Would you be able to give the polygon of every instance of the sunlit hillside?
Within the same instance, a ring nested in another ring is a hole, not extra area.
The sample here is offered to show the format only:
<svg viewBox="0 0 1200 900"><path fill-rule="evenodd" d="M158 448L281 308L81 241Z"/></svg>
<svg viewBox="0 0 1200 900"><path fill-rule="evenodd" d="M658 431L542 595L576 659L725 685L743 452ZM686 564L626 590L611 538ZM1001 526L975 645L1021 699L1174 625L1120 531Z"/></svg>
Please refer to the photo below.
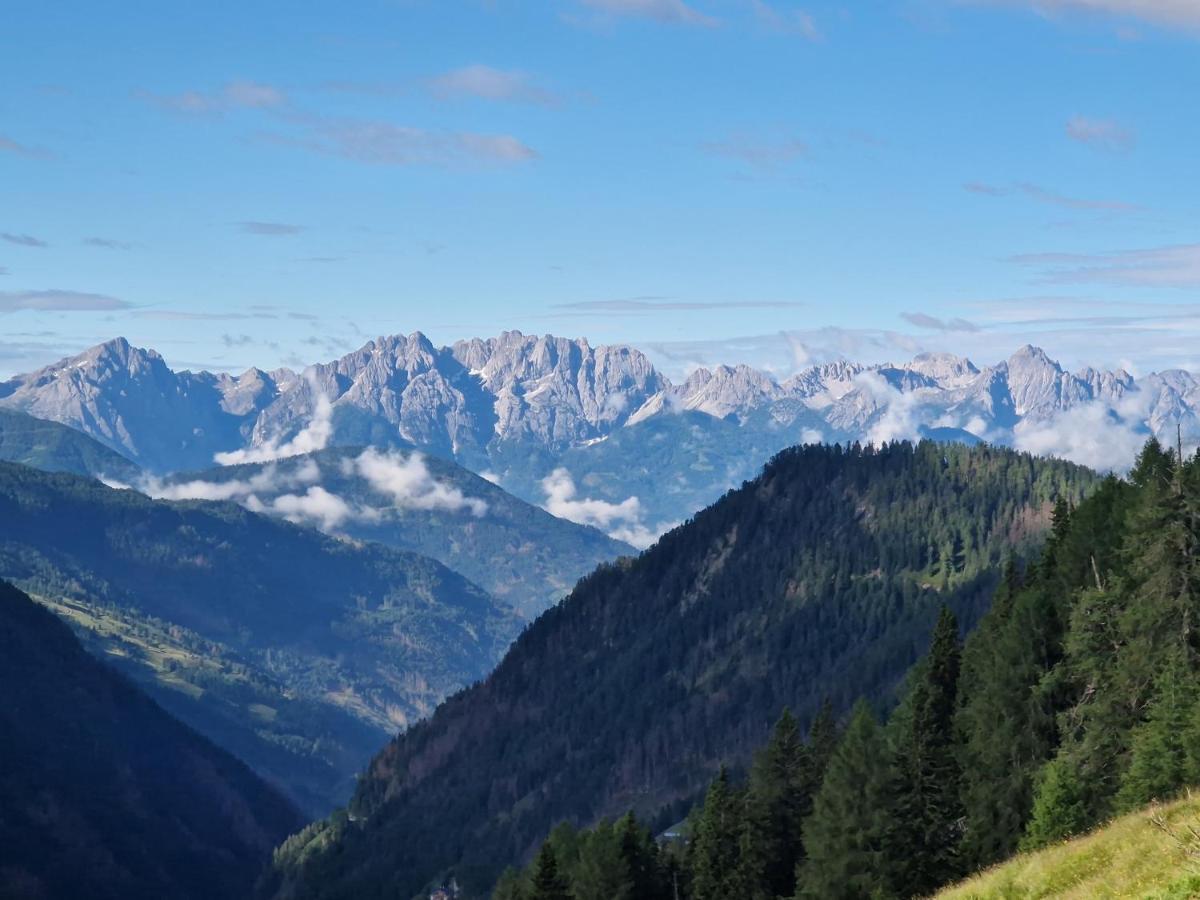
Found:
<svg viewBox="0 0 1200 900"><path fill-rule="evenodd" d="M1200 897L1200 795L1191 795L1174 803L1129 814L1088 835L1032 853L1023 854L968 881L939 893L936 900L984 900L988 898L1072 898L1141 898L1157 900L1177 900Z"/></svg>

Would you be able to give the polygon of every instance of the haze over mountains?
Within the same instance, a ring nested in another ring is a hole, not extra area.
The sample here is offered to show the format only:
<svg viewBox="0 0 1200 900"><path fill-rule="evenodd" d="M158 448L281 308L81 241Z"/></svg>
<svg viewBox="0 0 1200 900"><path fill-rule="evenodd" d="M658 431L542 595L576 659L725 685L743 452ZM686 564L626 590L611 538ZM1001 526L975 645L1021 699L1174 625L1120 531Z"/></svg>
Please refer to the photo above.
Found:
<svg viewBox="0 0 1200 900"><path fill-rule="evenodd" d="M923 354L906 363L875 365L840 362L812 367L782 382L747 366L698 369L682 384L671 384L638 349L514 332L439 348L416 332L377 339L334 362L311 366L303 372L250 370L238 376L172 371L158 354L117 339L33 373L0 384L0 406L76 427L151 471L161 473L272 459L339 445L413 448L454 461L559 516L602 529L615 538L641 546L753 474L769 455L795 443L931 438L995 442L1103 468L1125 468L1146 436L1182 425L1185 435L1196 434L1200 379L1180 369L1136 378L1123 371L1065 371L1042 351L1026 345L1002 363L982 367L949 354Z"/></svg>

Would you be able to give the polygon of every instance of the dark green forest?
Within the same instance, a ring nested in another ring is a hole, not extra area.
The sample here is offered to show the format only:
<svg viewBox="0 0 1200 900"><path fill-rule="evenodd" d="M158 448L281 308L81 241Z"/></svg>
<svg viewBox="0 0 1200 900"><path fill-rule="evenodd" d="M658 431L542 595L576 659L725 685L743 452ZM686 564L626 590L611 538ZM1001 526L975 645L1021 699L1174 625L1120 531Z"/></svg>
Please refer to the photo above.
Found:
<svg viewBox="0 0 1200 900"><path fill-rule="evenodd" d="M154 501L131 490L113 490L93 480L0 462L0 576L54 607L76 625L89 648L111 659L171 712L284 787L290 797L311 815L324 815L351 794L354 777L392 732L409 720L428 714L442 697L489 672L519 628L519 618L476 586L433 560L373 544L354 544L250 512L232 503Z"/></svg>
<svg viewBox="0 0 1200 900"><path fill-rule="evenodd" d="M740 808L740 788L755 749L763 745L785 706L793 710L796 733L831 733L823 708L840 717L861 697L879 710L895 706L910 667L924 654L941 609L948 607L964 629L975 625L988 608L1007 560L1035 552L1049 526L1055 500L1074 505L1097 481L1080 467L996 448L922 444L878 448L801 446L776 456L760 475L666 536L642 557L601 568L580 583L570 597L527 629L491 677L445 702L434 716L405 731L374 760L347 812L310 828L283 847L262 893L284 897L409 897L452 873L472 896L487 892L506 866L529 859L558 822L577 828L621 817L620 832L635 843L683 818L725 763L725 806ZM794 865L768 853L761 863L786 894ZM816 768L805 761L805 795L816 804ZM555 877L568 877L574 863L567 853ZM786 813L792 834L799 812Z"/></svg>
<svg viewBox="0 0 1200 900"><path fill-rule="evenodd" d="M292 805L242 763L167 714L132 683L86 652L61 621L10 585L0 581L0 898L76 897L97 900L205 900L246 896L275 844L304 820Z"/></svg>
<svg viewBox="0 0 1200 900"><path fill-rule="evenodd" d="M654 898L903 898L920 896L1013 854L1086 832L1115 815L1172 797L1200 780L1200 456L1184 461L1151 440L1127 480L1109 478L1076 507L1060 501L1043 552L1024 570L1010 564L989 612L962 647L953 614L943 609L928 653L910 674L902 701L881 725L870 703L860 702L836 741L832 718L819 718L807 743L801 742L794 717L785 711L767 745L758 752L746 782L735 786L723 770L682 828L688 842L658 844L630 817L580 832L565 824L553 831L529 869L507 871L497 890L497 900L539 900L552 896L590 897L590 872L602 864L614 873L610 896ZM564 894L555 895L541 874L551 867Z"/></svg>

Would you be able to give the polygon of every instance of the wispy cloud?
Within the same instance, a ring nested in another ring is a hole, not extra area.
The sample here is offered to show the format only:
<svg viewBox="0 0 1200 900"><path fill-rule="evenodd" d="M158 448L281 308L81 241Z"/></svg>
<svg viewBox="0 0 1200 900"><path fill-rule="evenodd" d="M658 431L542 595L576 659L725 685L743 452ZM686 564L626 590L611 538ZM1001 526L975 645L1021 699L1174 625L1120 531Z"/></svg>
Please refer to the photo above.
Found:
<svg viewBox="0 0 1200 900"><path fill-rule="evenodd" d="M778 9L761 0L752 0L752 5L756 19L765 28L775 33L799 36L811 42L818 42L824 38L813 15L805 10L796 8Z"/></svg>
<svg viewBox="0 0 1200 900"><path fill-rule="evenodd" d="M699 11L681 0L581 0L583 6L613 16L640 17L666 23L680 24L709 27L719 24L715 18Z"/></svg>
<svg viewBox="0 0 1200 900"><path fill-rule="evenodd" d="M541 482L546 497L544 508L552 514L576 523L595 527L640 549L650 546L658 535L643 523L643 507L638 497L632 495L618 503L592 498L579 498L576 484L570 472L565 468L557 468Z"/></svg>
<svg viewBox="0 0 1200 900"><path fill-rule="evenodd" d="M182 310L144 309L132 313L133 317L170 321L226 321L256 319L277 319L277 315L267 312L240 313L232 312L220 313Z"/></svg>
<svg viewBox="0 0 1200 900"><path fill-rule="evenodd" d="M0 151L31 159L47 159L52 156L47 150L21 143L0 133Z"/></svg>
<svg viewBox="0 0 1200 900"><path fill-rule="evenodd" d="M446 72L428 81L428 89L438 99L447 100L466 97L495 101L522 102L548 106L557 104L560 100L557 95L535 84L527 73L513 70L504 70L481 64L474 64Z"/></svg>
<svg viewBox="0 0 1200 900"><path fill-rule="evenodd" d="M275 142L298 147L322 154L374 165L395 166L427 165L450 166L469 164L512 164L530 161L539 156L535 150L511 135L464 132L437 132L380 121L308 117L306 133L299 136L275 134L265 136Z"/></svg>
<svg viewBox="0 0 1200 900"><path fill-rule="evenodd" d="M110 311L130 308L130 303L108 295L68 290L48 289L49 290L9 291L0 292L0 313L9 313L23 310L44 311Z"/></svg>
<svg viewBox="0 0 1200 900"><path fill-rule="evenodd" d="M1184 244L1095 254L1059 253L1026 254L1014 257L1011 261L1023 265L1041 267L1043 282L1062 284L1107 284L1112 285L1169 288L1200 288L1200 244Z"/></svg>
<svg viewBox="0 0 1200 900"><path fill-rule="evenodd" d="M992 197L1023 196L1043 204L1071 210L1088 212L1129 213L1143 211L1143 207L1136 204L1115 200L1082 198L1066 195L1029 182L1023 182L1007 187L975 181L963 184L963 189L971 193Z"/></svg>
<svg viewBox="0 0 1200 900"><path fill-rule="evenodd" d="M1069 14L1099 14L1140 20L1158 25L1200 29L1200 5L1193 0L964 0L969 3L1007 6L1028 8L1042 15Z"/></svg>
<svg viewBox="0 0 1200 900"><path fill-rule="evenodd" d="M241 80L231 82L215 92L187 91L176 94L158 94L147 91L139 91L137 95L148 102L174 112L188 114L218 114L235 109L266 109L284 107L287 103L287 95L281 88L252 81Z"/></svg>
<svg viewBox="0 0 1200 900"><path fill-rule="evenodd" d="M305 230L304 226L294 224L260 221L241 221L234 223L242 233L265 236L286 236L299 234Z"/></svg>
<svg viewBox="0 0 1200 900"><path fill-rule="evenodd" d="M790 309L802 307L802 303L781 301L740 301L718 302L673 301L667 300L635 298L578 302L555 304L553 308L586 311L617 312L658 312L748 309Z"/></svg>
<svg viewBox="0 0 1200 900"><path fill-rule="evenodd" d="M974 332L979 330L979 326L963 318L956 318L944 319L921 312L904 312L900 314L902 319L917 327L942 332Z"/></svg>
<svg viewBox="0 0 1200 900"><path fill-rule="evenodd" d="M90 237L83 240L83 243L88 246L102 249L127 251L134 249L134 244L113 239L98 237Z"/></svg>
<svg viewBox="0 0 1200 900"><path fill-rule="evenodd" d="M709 154L738 161L760 169L773 169L804 157L809 153L809 145L800 139L790 138L775 141L763 140L747 134L735 134L726 139L702 143L701 148Z"/></svg>
<svg viewBox="0 0 1200 900"><path fill-rule="evenodd" d="M34 248L45 248L49 246L47 242L32 235L20 233L0 233L0 240L19 246Z"/></svg>
<svg viewBox="0 0 1200 900"><path fill-rule="evenodd" d="M1129 151L1134 145L1137 139L1132 132L1113 120L1093 119L1082 116L1074 116L1067 122L1066 129L1067 136L1077 142L1091 145L1110 151Z"/></svg>
<svg viewBox="0 0 1200 900"><path fill-rule="evenodd" d="M333 406L329 398L318 390L314 382L312 388L316 396L315 408L308 424L289 440L270 439L255 447L216 454L213 460L221 466L266 462L322 450L326 447L333 433Z"/></svg>

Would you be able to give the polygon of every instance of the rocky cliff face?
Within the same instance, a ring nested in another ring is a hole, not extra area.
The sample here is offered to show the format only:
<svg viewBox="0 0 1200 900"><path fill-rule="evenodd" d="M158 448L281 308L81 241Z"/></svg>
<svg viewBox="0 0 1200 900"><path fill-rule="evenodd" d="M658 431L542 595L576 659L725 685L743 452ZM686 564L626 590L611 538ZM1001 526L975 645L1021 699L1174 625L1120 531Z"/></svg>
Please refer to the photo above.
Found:
<svg viewBox="0 0 1200 900"><path fill-rule="evenodd" d="M338 360L309 367L303 372L250 370L238 376L171 371L156 352L136 349L120 338L0 386L0 405L76 427L154 471L204 467L218 453L249 450L261 458L340 444L415 446L494 477L527 500L546 502L545 478L568 462L579 491L557 505L559 513L602 526L635 508L648 529L689 516L697 496L710 501L764 461L734 459L733 454L771 452L804 441L868 441L931 434L1021 444L1022 431L1103 406L1105 416L1143 434L1199 430L1200 381L1186 371L1163 372L1136 380L1125 371L1066 371L1040 349L1026 346L1001 363L981 368L954 354L924 353L905 363L874 365L840 362L811 367L782 382L746 365L698 369L675 386L637 349L510 331L490 339L473 339L438 348L420 333L377 338ZM650 441L699 441L696 429L713 431L704 463L659 451ZM652 419L698 413L675 428L645 428ZM665 470L646 472L642 462L651 458L671 461ZM638 494L619 475L623 469L637 472ZM593 466L616 476L587 480ZM738 428L739 439L730 442L729 425ZM620 433L619 445L600 447Z"/></svg>

